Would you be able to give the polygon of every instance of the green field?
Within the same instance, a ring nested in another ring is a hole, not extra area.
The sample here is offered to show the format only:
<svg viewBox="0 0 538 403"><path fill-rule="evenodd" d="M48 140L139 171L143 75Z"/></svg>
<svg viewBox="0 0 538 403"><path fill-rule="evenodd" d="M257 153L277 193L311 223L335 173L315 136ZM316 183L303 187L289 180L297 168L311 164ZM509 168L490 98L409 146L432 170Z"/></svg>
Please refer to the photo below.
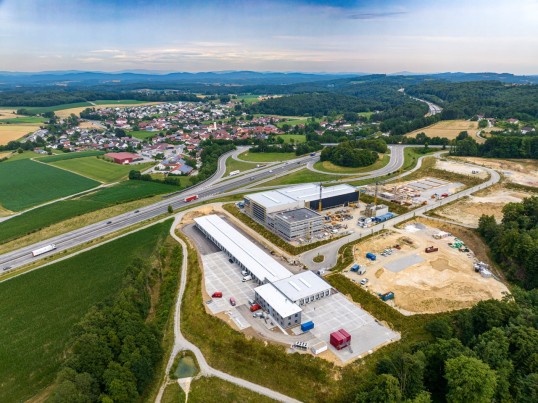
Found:
<svg viewBox="0 0 538 403"><path fill-rule="evenodd" d="M14 109L20 109L22 108L27 110L31 113L38 114L49 112L54 112L65 109L81 107L85 107L85 106L89 107L93 106L88 102L77 102L79 103L62 104L53 106L45 107L27 107L23 106L17 107L11 107Z"/></svg>
<svg viewBox="0 0 538 403"><path fill-rule="evenodd" d="M314 172L305 168L295 172L291 173L264 183L259 186L267 186L286 185L303 183L312 182L325 182L335 180L335 176L333 175ZM338 179L343 179L347 177L338 177Z"/></svg>
<svg viewBox="0 0 538 403"><path fill-rule="evenodd" d="M48 165L26 159L17 161L0 164L0 203L4 208L14 211L19 211L52 200L80 192L97 186L98 182L92 180Z"/></svg>
<svg viewBox="0 0 538 403"><path fill-rule="evenodd" d="M125 100L121 99L123 100L101 100L93 101L94 104L99 105L105 105L117 103L118 104L130 104L135 105L147 103L147 101L133 100Z"/></svg>
<svg viewBox="0 0 538 403"><path fill-rule="evenodd" d="M292 140L296 143L304 143L306 140L306 136L304 135L290 134L286 134L284 135L278 135L278 138L282 138L283 139L285 143L290 143L290 140Z"/></svg>
<svg viewBox="0 0 538 403"><path fill-rule="evenodd" d="M0 123L11 124L26 124L39 123L43 123L46 119L40 117L30 116L23 116L25 117L21 117L6 119L2 119L1 118Z"/></svg>
<svg viewBox="0 0 538 403"><path fill-rule="evenodd" d="M74 159L93 156L102 155L105 153L102 151L93 150L95 151L73 152L67 153L63 153L51 156L43 157L38 157L39 161L43 162L48 163L59 161Z"/></svg>
<svg viewBox="0 0 538 403"><path fill-rule="evenodd" d="M246 105L250 105L254 103L259 102L258 97L258 95L241 95L237 97L237 101L243 101Z"/></svg>
<svg viewBox="0 0 538 403"><path fill-rule="evenodd" d="M356 174L367 173L382 168L388 164L390 160L390 155L384 155L383 157L370 166L353 168L349 167L344 167L333 164L329 161L319 161L314 164L314 168L324 172L331 173L341 173Z"/></svg>
<svg viewBox="0 0 538 403"><path fill-rule="evenodd" d="M245 388L236 385L216 377L201 377L192 383L188 398L188 402L211 403L231 402L254 403L264 403L275 402L274 400ZM180 396L179 392L177 395Z"/></svg>
<svg viewBox="0 0 538 403"><path fill-rule="evenodd" d="M0 284L0 297L2 301L0 305L0 336L2 340L0 347L0 401L5 402L25 401L46 387L55 379L56 373L65 357L66 344L69 340L74 326L91 307L107 298L119 289L127 265L136 257L148 257L161 246L163 240L167 235L170 225L168 221L137 232L71 258L11 279Z"/></svg>
<svg viewBox="0 0 538 403"><path fill-rule="evenodd" d="M122 165L100 159L93 157L87 157L64 160L53 162L52 165L69 170L102 182L107 183L115 182L127 178L128 174L131 170L138 170L142 171L152 166L154 163L144 163L133 165Z"/></svg>
<svg viewBox="0 0 538 403"><path fill-rule="evenodd" d="M231 157L229 157L226 161L226 169L225 176L226 176L231 172L236 170L240 170L242 172L248 170L253 169L257 167L257 164L248 162L237 161Z"/></svg>
<svg viewBox="0 0 538 403"><path fill-rule="evenodd" d="M126 181L114 186L99 189L76 199L59 201L37 208L0 223L0 244L13 240L68 219L118 204L162 194L170 193L178 190L175 186L143 181Z"/></svg>
<svg viewBox="0 0 538 403"><path fill-rule="evenodd" d="M136 138L143 140L150 138L158 134L160 132L152 131L139 130L137 131L129 131L128 134L129 134Z"/></svg>
<svg viewBox="0 0 538 403"><path fill-rule="evenodd" d="M269 162L284 161L293 159L298 157L293 153L253 153L246 151L238 155L238 158L246 161L259 162Z"/></svg>

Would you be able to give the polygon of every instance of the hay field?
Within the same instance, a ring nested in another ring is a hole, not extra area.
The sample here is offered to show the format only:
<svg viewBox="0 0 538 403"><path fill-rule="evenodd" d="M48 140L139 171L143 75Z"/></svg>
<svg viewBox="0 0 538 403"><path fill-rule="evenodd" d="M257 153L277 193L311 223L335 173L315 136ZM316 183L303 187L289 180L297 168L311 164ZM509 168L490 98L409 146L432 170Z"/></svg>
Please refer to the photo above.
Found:
<svg viewBox="0 0 538 403"><path fill-rule="evenodd" d="M456 138L461 131L468 131L470 137L474 138L478 142L482 141L475 135L478 130L478 122L474 121L458 120L449 120L445 121L441 121L425 128L419 129L405 135L408 136L415 137L419 133L424 132L429 137L444 137L451 140Z"/></svg>
<svg viewBox="0 0 538 403"><path fill-rule="evenodd" d="M0 124L0 145L4 145L11 141L17 140L29 133L34 132L40 128L40 124Z"/></svg>
<svg viewBox="0 0 538 403"><path fill-rule="evenodd" d="M15 109L0 109L0 119L10 119L20 117L22 116L14 113L15 111Z"/></svg>

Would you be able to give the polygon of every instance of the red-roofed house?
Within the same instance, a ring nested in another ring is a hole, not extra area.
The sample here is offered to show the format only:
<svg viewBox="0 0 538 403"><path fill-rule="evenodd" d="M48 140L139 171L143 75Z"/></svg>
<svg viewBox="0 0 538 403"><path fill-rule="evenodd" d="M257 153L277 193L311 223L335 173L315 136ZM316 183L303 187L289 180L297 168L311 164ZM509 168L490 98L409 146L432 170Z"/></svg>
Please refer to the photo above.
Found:
<svg viewBox="0 0 538 403"><path fill-rule="evenodd" d="M108 153L104 155L104 157L112 159L115 163L120 164L128 164L134 161L141 159L139 155L127 152L121 152L117 153Z"/></svg>

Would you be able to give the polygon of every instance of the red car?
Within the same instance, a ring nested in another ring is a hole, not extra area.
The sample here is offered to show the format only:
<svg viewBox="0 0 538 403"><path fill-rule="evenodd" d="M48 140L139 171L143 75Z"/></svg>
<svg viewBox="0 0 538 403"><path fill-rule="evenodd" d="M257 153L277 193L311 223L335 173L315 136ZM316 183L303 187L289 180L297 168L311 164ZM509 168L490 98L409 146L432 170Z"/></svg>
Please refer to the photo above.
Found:
<svg viewBox="0 0 538 403"><path fill-rule="evenodd" d="M231 305L234 306L236 305L236 300L232 297L231 296L230 300L229 300Z"/></svg>
<svg viewBox="0 0 538 403"><path fill-rule="evenodd" d="M222 298L223 295L222 292L215 292L212 294L212 298Z"/></svg>
<svg viewBox="0 0 538 403"><path fill-rule="evenodd" d="M256 304L254 304L250 307L250 311L253 312L257 311L257 310L261 309L260 305Z"/></svg>

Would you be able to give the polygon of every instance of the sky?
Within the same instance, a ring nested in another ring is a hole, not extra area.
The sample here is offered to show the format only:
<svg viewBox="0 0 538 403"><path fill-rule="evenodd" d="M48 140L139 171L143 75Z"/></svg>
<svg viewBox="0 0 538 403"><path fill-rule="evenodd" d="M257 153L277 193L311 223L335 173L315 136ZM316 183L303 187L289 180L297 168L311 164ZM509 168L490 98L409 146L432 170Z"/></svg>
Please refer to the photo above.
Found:
<svg viewBox="0 0 538 403"><path fill-rule="evenodd" d="M538 74L538 0L406 0L336 0L98 0L0 0L0 71L39 71L64 70L109 71L138 70L189 72L235 70L274 71L392 73L404 71L426 73L453 71L474 72L508 72L516 74Z"/></svg>

